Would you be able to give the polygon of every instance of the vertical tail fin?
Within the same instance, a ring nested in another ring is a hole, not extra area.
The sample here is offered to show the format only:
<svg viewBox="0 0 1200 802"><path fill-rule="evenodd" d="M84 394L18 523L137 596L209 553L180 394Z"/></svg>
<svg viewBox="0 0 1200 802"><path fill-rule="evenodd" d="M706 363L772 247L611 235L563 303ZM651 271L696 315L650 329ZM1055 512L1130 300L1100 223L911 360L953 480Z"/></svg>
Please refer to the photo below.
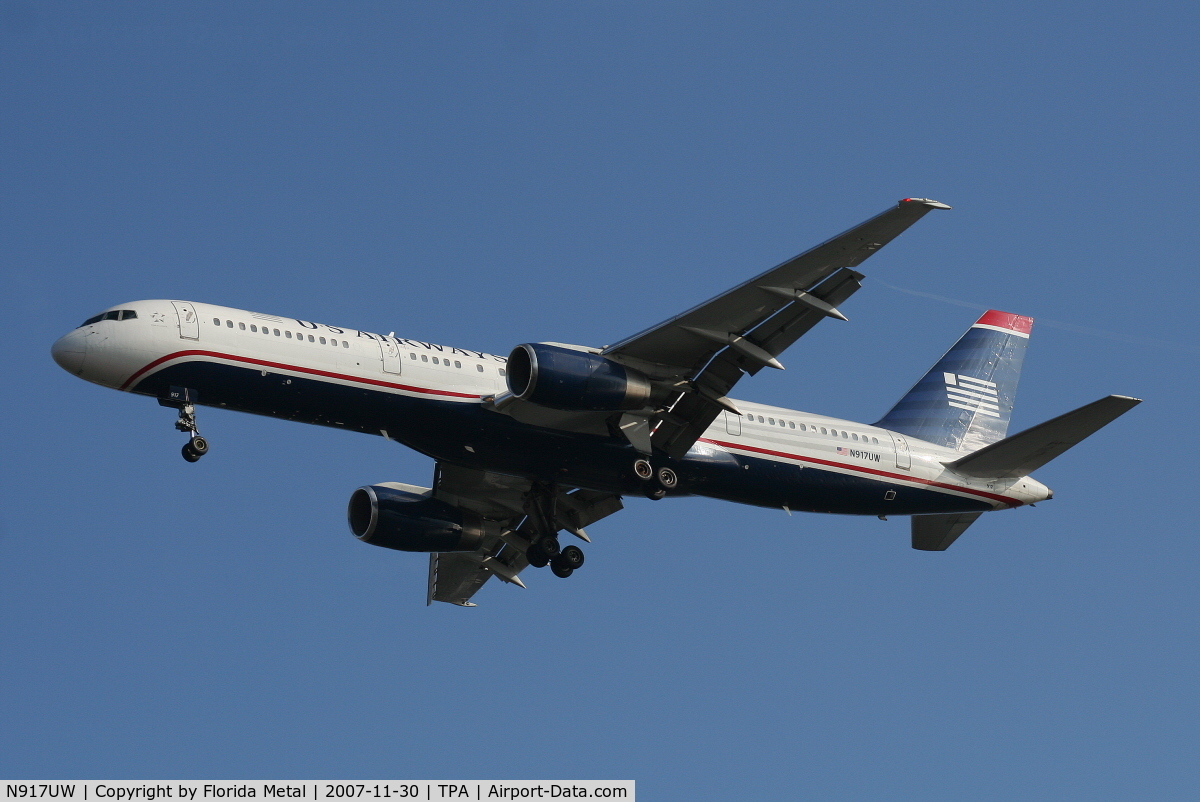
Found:
<svg viewBox="0 0 1200 802"><path fill-rule="evenodd" d="M1009 424L1024 356L1033 323L1032 318L991 310L986 312L934 366L876 425L912 437L966 452L973 451L1005 438Z"/></svg>

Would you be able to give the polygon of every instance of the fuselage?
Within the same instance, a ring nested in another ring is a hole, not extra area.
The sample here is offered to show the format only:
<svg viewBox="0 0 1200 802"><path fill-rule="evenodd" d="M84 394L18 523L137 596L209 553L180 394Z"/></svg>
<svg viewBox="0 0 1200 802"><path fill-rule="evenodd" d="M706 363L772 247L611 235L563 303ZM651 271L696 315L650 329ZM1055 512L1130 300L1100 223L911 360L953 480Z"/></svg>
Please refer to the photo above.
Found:
<svg viewBox="0 0 1200 802"><path fill-rule="evenodd" d="M53 356L66 371L102 386L165 399L173 388L190 388L195 403L387 437L436 459L475 468L623 494L637 494L640 484L630 467L637 455L624 439L532 425L496 411L487 401L506 389L504 357L359 330L193 302L149 299L115 306L56 341ZM996 510L1037 502L1051 496L1047 487L1028 477L988 481L960 475L944 466L962 453L870 425L745 401L735 402L742 415L724 412L681 460L658 459L674 469L682 481L674 495L702 495L748 504L802 511L875 515L901 515Z"/></svg>

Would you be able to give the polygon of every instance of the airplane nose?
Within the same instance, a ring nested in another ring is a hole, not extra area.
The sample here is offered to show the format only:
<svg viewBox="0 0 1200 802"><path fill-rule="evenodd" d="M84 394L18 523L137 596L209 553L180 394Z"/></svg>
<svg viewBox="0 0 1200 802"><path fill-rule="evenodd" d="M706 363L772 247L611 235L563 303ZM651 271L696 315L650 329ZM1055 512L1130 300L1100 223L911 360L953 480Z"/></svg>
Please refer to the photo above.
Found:
<svg viewBox="0 0 1200 802"><path fill-rule="evenodd" d="M81 374L86 354L86 340L78 331L74 331L58 339L53 345L51 350L54 361L67 372L77 376Z"/></svg>

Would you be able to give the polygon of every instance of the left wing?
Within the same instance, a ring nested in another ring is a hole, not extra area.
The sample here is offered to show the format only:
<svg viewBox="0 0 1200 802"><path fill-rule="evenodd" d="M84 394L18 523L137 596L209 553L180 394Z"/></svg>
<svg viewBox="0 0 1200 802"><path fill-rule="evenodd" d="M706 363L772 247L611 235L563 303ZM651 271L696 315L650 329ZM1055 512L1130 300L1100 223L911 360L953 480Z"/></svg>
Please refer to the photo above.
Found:
<svg viewBox="0 0 1200 802"><path fill-rule="evenodd" d="M524 478L467 468L439 461L436 471L433 492L435 498L478 514L490 523L482 546L475 552L431 553L426 604L441 601L464 606L475 606L469 599L494 575L506 582L525 587L518 575L530 564L524 555L531 542L530 535L539 522L529 520L547 507L539 502L549 496L554 521L540 524L550 524L556 531L564 529L588 541L584 527L623 508L620 496L596 491L558 486L548 487Z"/></svg>
<svg viewBox="0 0 1200 802"><path fill-rule="evenodd" d="M650 442L673 457L682 457L723 409L741 414L725 396L743 374L753 375L764 367L782 368L776 357L826 316L846 320L836 307L859 289L863 274L852 270L930 211L951 207L929 199L909 198L873 218L684 313L604 349L603 355L646 373L656 380L675 380L679 394L670 407L651 422L655 427Z"/></svg>

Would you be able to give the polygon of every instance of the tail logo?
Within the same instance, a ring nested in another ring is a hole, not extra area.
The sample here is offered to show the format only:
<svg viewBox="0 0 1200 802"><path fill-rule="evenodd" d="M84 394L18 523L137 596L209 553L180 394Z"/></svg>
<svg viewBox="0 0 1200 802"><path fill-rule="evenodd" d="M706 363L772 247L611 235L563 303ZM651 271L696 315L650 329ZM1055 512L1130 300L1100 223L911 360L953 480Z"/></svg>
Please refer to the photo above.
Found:
<svg viewBox="0 0 1200 802"><path fill-rule="evenodd" d="M988 416L999 418L999 399L995 383L949 372L943 374L945 379L948 402L950 407L967 410Z"/></svg>

